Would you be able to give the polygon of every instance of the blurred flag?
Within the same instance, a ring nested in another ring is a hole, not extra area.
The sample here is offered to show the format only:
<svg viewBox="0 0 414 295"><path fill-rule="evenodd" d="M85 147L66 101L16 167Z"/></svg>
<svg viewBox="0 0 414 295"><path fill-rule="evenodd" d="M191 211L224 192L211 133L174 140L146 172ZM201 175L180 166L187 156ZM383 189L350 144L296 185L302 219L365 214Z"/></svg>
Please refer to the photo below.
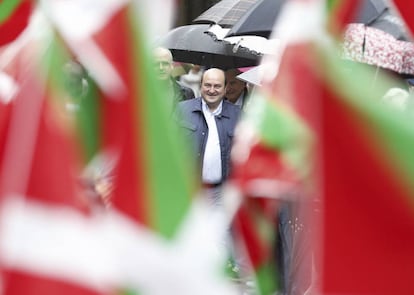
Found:
<svg viewBox="0 0 414 295"><path fill-rule="evenodd" d="M109 0L106 7L111 11L101 9L102 15L108 19L98 21L102 27L89 25L86 29L90 34L85 34L84 30L76 30L71 27L71 15L66 15L63 19L59 17L63 10L81 14L81 18L88 25L88 15L82 12L83 3L78 3L77 8L65 7L66 3L50 3L50 15L62 35L97 85L99 92L95 96L101 97L101 113L97 116L99 120L97 126L101 129L100 150L113 156L117 162L112 173L114 189L112 196L112 205L135 220L171 238L191 204L191 197L195 192L195 182L193 178L191 161L187 157L187 146L182 144L169 116L164 102L163 91L157 84L153 71L149 49L142 32L143 20L136 17L136 10L140 8L120 0L116 6Z"/></svg>
<svg viewBox="0 0 414 295"><path fill-rule="evenodd" d="M303 252L299 245L303 244L303 216L298 223L298 209L293 212L284 212L287 204L298 202L298 198L308 198L310 183L306 182L311 173L309 159L313 141L311 133L305 122L296 114L289 105L282 101L280 93L272 92L272 85L266 85L252 94L251 103L244 118L238 126L233 153L233 171L231 181L240 191L243 198L240 207L235 216L233 226L237 249L246 251L240 255L247 255L252 268L258 289L261 294L273 294L276 290L285 291L287 282L292 280L292 275L280 256L280 239L284 239L286 250L298 249ZM298 264L303 258L298 256L292 257L289 263ZM280 213L287 218L282 226Z"/></svg>
<svg viewBox="0 0 414 295"><path fill-rule="evenodd" d="M0 3L0 46L4 45L15 40L20 33L27 27L32 10L34 5L32 0L2 0Z"/></svg>
<svg viewBox="0 0 414 295"><path fill-rule="evenodd" d="M236 248L246 249L244 254L249 258L259 294L273 294L277 291L288 294L302 294L311 286L312 276L312 257L314 248L308 235L312 234L309 223L308 208L314 204L315 189L310 177L315 173L312 161L314 139L309 117L314 117L317 106L310 104L308 99L302 100L296 96L297 92L305 93L310 90L310 82L305 78L307 74L294 67L288 69L296 74L295 79L300 79L300 83L292 84L294 80L290 74L286 75L286 67L279 68L281 60L283 67L285 57L281 51L274 55L264 57L264 63L271 65L264 68L262 86L254 90L249 107L237 130L233 152L233 176L232 181L238 188L242 196L241 206L235 216L234 225ZM283 10L277 22L284 25L275 25L274 34L285 42L298 42L304 38L311 38L319 29L314 26L321 24L320 15L321 2L315 1L317 5L311 1L292 1ZM311 33L298 30L297 27L305 13L307 16L307 26ZM302 48L301 57L308 60L309 56L306 48ZM282 24L287 21L298 23L291 25Z"/></svg>
<svg viewBox="0 0 414 295"><path fill-rule="evenodd" d="M225 258L216 253L215 246L225 233L226 225L220 218L208 214L202 205L192 205L196 187L186 146L175 129L163 99L163 91L155 82L149 50L141 31L144 21L135 15L140 3L108 0L94 2L96 9L81 9L92 1L42 1L38 10L42 26L32 31L46 39L33 39L24 46L25 51L16 55L23 70L19 71L18 90L13 102L9 121L1 122L1 177L0 252L3 290L5 294L17 294L34 292L68 294L108 294L129 288L140 294L235 294L235 290L220 271ZM74 116L65 107L65 90L61 83L67 53L85 67L96 88L95 96L101 112L97 117L96 127L103 136L93 140L86 159L97 153L108 152L115 157L112 205L106 212L91 212L88 200L77 183L82 166L73 127Z"/></svg>
<svg viewBox="0 0 414 295"><path fill-rule="evenodd" d="M309 59L304 59L303 51L289 47L283 60L293 80L301 84L304 79L312 86L299 99L307 100L311 104L318 106L317 115L311 121L318 138L318 162L319 172L316 176L320 193L323 198L323 208L320 251L320 279L322 294L388 294L392 293L409 294L411 289L407 274L413 271L413 261L409 250L413 245L412 235L414 227L414 219L412 201L414 191L412 186L413 168L412 153L408 151L413 146L414 134L411 122L410 111L400 112L381 100L384 95L391 87L403 87L402 81L393 81L390 77L376 76L373 70L357 64L343 62L337 58L337 53L329 47L319 52L308 48ZM301 72L301 79L295 79ZM296 73L288 68L298 70Z"/></svg>
<svg viewBox="0 0 414 295"><path fill-rule="evenodd" d="M43 207L46 212L68 207L81 217L88 213L88 207L77 187L76 174L80 171L76 154L76 148L73 144L73 131L64 113L48 85L48 71L38 73L41 66L40 59L49 40L42 44L32 35L22 47L15 54L11 63L19 86L7 108L8 116L2 117L0 159L1 233L1 269L2 291L6 294L14 294L31 293L34 289L45 294L51 290L57 290L64 294L100 294L87 287L69 281L63 282L59 273L46 278L42 275L48 264L40 261L35 267L29 258L23 268L18 257L29 257L32 249L38 246L31 237L41 237L43 229L37 227L43 218L32 214L37 206ZM40 270L36 276L31 270L36 269ZM44 239L43 244L47 247L49 241ZM28 221L33 227L23 225ZM26 242L19 238L28 237ZM42 260L39 256L32 259Z"/></svg>
<svg viewBox="0 0 414 295"><path fill-rule="evenodd" d="M252 112L253 108L246 111L258 121L264 121L272 106L279 111L271 113L274 138L278 132L284 135L283 122L275 120L286 110L307 126L308 134L312 134L308 146L298 139L285 149L291 151L301 148L308 149L298 161L297 167L307 167L307 174L298 173L301 169L294 170L294 176L305 176L306 181L300 183L300 190L288 190L290 198L298 191L300 198L291 198L291 203L298 211L294 211L290 233L283 233L283 226L279 227L279 234L284 234L291 247L282 249L286 240L277 242L281 246L278 266L284 291L288 294L408 294L411 290L407 273L412 273L413 263L409 250L413 246L411 238L414 224L412 201L413 191L411 181L414 169L412 155L409 151L413 143L414 135L409 113L401 113L384 104L381 98L389 88L399 84L387 78L382 77L374 83L375 74L362 66L339 60L336 48L332 48L324 31L308 24L318 25L318 21L307 23L307 27L297 20L304 11L286 9L276 30L288 43L277 71L264 73L263 87L256 92L262 96L273 97L276 103L267 103L262 112ZM248 187L257 196L266 192L271 195L280 190L287 174L281 173L267 173L272 168L277 172L281 162L271 161L284 155L283 146L278 146L265 158L255 145L245 145L244 151L236 145L234 152L234 174L249 180L259 180L254 188L247 186L248 181L237 183L244 193ZM256 207L248 201L249 206L241 207L244 212L241 219L246 224L243 232L245 247L258 248L257 238L260 227L254 222L266 218L267 214L263 210L258 219ZM358 8L358 1L330 1L329 6L334 29L328 27L329 32L338 32ZM246 144L246 138L256 138L250 142L263 142L252 127L244 129L243 138L237 138ZM267 176L280 186L266 186L270 181L262 182ZM282 166L284 172L294 167L285 161ZM275 240L267 240L266 248L272 247ZM292 7L302 1L291 1ZM269 288L261 294L272 294ZM307 1L313 4L318 7L318 1ZM250 161L250 169L240 170L247 167ZM286 222L282 215L281 223ZM260 164L267 161L270 165ZM306 138L303 133L299 138Z"/></svg>
<svg viewBox="0 0 414 295"><path fill-rule="evenodd" d="M403 112L383 102L381 98L393 84L385 78L379 80L374 89L367 87L372 81L373 73L365 72L357 67L350 72L342 71L339 62L334 59L326 62L327 72L319 85L324 90L322 100L322 128L319 134L323 153L322 161L324 202L324 222L322 248L323 289L326 294L342 293L355 294L388 294L392 293L407 294L412 290L408 273L414 272L414 260L410 253L413 246L414 217L412 176L414 172L413 157L410 151L414 143L414 130L411 123L412 117L409 111Z"/></svg>
<svg viewBox="0 0 414 295"><path fill-rule="evenodd" d="M327 19L328 31L336 35L342 33L346 25L350 23L354 22L358 12L362 7L364 0L326 0L327 12Z"/></svg>

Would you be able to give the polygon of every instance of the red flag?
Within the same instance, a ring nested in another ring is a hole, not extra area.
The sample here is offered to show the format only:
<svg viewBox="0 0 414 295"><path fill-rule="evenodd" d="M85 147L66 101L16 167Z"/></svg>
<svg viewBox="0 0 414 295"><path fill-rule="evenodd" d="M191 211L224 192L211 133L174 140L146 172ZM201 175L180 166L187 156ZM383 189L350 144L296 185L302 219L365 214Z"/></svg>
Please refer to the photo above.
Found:
<svg viewBox="0 0 414 295"><path fill-rule="evenodd" d="M394 113L388 109L384 109L379 100L381 92L372 91L373 100L369 95L361 95L369 80L357 82L350 76L342 83L353 83L358 87L352 98L340 93L330 84L321 81L320 86L324 91L322 107L322 129L320 133L321 147L323 151L322 168L324 180L324 202L323 275L323 286L326 294L340 293L357 294L410 294L412 288L409 277L414 270L414 259L410 252L414 244L414 220L412 200L413 192L411 181L413 175L407 164L413 162L410 153L403 152L404 148L414 144L414 132L404 127L404 121L408 123L411 119L403 114Z"/></svg>
<svg viewBox="0 0 414 295"><path fill-rule="evenodd" d="M403 19L410 29L411 30L411 34L413 34L414 30L414 3L411 1L398 0L394 0L393 2L398 10Z"/></svg>
<svg viewBox="0 0 414 295"><path fill-rule="evenodd" d="M133 7L126 5L113 14L103 28L96 33L88 42L93 42L111 66L118 79L115 91L106 89L100 83L97 75L97 83L101 90L103 107L102 119L103 141L103 150L114 151L119 158L113 173L115 176L112 202L113 206L134 220L149 227L168 237L172 237L189 208L195 188L190 161L186 152L187 148L179 139L181 135L175 130L168 112L163 91L157 84L148 50L145 44L143 33L133 17ZM89 69L93 70L95 64Z"/></svg>
<svg viewBox="0 0 414 295"><path fill-rule="evenodd" d="M19 219L16 211L8 209L11 203L20 202L24 212L30 213L34 204L42 207L51 214L65 208L77 213L80 219L89 211L86 200L82 196L78 186L77 179L79 172L79 165L70 122L68 122L62 106L58 100L54 102L46 81L46 76L38 74L37 52L31 47L36 43L31 43L14 57L20 61L14 64L22 66L17 71L22 74L17 82L19 88L12 102L8 106L9 115L2 118L1 130L0 167L1 227L2 252L12 249L18 252L18 247L12 245L14 231L6 233L5 229L15 224ZM2 258L1 270L2 274L2 287L4 294L15 294L30 293L34 290L47 294L55 293L66 294L101 294L89 286L76 283L72 280L65 280L56 272L56 276L47 276L41 271L34 271L29 262L21 264L6 254L11 260ZM32 228L33 232L21 231L18 235L29 235L27 241L31 241L30 235L40 235L44 229L37 228L38 223ZM46 272L47 266L39 262L39 268ZM21 220L21 224L26 226L25 221ZM46 248L49 241L44 241Z"/></svg>
<svg viewBox="0 0 414 295"><path fill-rule="evenodd" d="M412 200L414 191L411 182L413 176L412 155L408 150L414 143L414 132L407 114L393 113L392 109L383 106L380 99L393 82L378 77L375 89L370 88L374 74L354 64L345 63L337 58L337 53L320 43L289 44L284 53L277 78L271 81L264 81L263 86L272 90L272 96L286 104L307 124L315 136L315 140L311 146L312 157L304 158L302 164L311 164L305 193L297 204L301 209L297 216L305 231L288 252L282 252L282 256L286 256L290 270L286 293L292 294L315 293L330 294L410 294L412 288L407 274L413 272L413 259L409 249L414 246L413 234L414 222ZM321 200L323 205L315 207L305 201L310 199ZM276 149L275 154L280 156L280 149ZM289 260L292 256L298 260ZM297 143L290 147L297 147Z"/></svg>
<svg viewBox="0 0 414 295"><path fill-rule="evenodd" d="M321 244L315 240L320 249L314 252L315 257L320 257L316 261L316 275L321 279L317 285L321 286L322 294L388 294L392 293L409 294L411 289L407 273L412 273L414 263L410 250L414 245L414 240L410 238L414 229L414 222L412 202L413 190L409 182L413 174L407 163L411 163L410 154L403 150L414 143L414 134L412 128L406 128L409 118L384 107L379 99L390 84L384 79L371 93L365 88L372 83L372 74L357 66L351 69L344 69L344 63L331 57L335 55L328 50L318 53L313 46L289 46L284 56L278 80L282 81L291 79L302 86L283 92L293 94L294 101L299 102L295 107L309 123L317 137L314 172L313 177L317 195L323 198L322 232L315 228L317 233L321 233ZM311 106L307 112L302 108L304 104ZM276 83L280 88L284 85Z"/></svg>

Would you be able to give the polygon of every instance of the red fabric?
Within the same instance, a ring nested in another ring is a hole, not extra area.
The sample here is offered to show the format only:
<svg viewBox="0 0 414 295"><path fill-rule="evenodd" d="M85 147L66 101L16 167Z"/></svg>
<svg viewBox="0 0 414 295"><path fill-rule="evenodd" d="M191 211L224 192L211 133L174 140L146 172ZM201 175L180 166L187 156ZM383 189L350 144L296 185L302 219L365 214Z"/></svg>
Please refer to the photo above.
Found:
<svg viewBox="0 0 414 295"><path fill-rule="evenodd" d="M301 180L300 190L294 191L296 199L292 200L293 208L292 217L298 218L298 223L304 226L303 231L293 232L289 251L291 264L286 271L287 281L286 292L290 294L301 294L309 288L314 275L312 272L313 262L318 270L319 261L312 262L313 257L318 257L320 242L320 225L319 202L323 191L321 188L320 147L316 137L313 142L309 142L311 150L303 165L310 165L310 171L306 178ZM323 67L318 60L315 49L311 44L296 44L288 47L284 52L277 78L265 87L271 89L274 98L282 101L286 104L308 125L310 132L315 133L321 129L321 122L320 118L322 89L318 86Z"/></svg>
<svg viewBox="0 0 414 295"><path fill-rule="evenodd" d="M65 126L59 125L66 122L51 122L59 118L52 118L57 115L52 113L56 111L45 104L41 118L33 160L31 173L27 191L27 195L31 197L50 204L65 205L77 208L79 210L87 211L86 203L81 200L77 186L76 178L80 173L80 167L75 163L79 163L76 153L76 149L74 143L61 128L65 128Z"/></svg>
<svg viewBox="0 0 414 295"><path fill-rule="evenodd" d="M14 66L25 66L25 74L22 80L18 79L19 91L14 99L3 111L3 105L1 111L5 116L1 119L0 134L0 205L3 205L3 201L13 197L17 194L29 201L35 201L50 208L69 208L85 214L89 213L88 206L77 185L77 179L80 174L76 146L71 133L71 122L66 115L62 105L52 99L51 90L38 72L33 59L33 64L16 62ZM3 294L11 295L18 294L66 294L91 295L97 293L75 284L50 278L42 277L32 273L27 273L26 265L21 264L12 269L2 265L1 276ZM29 236L27 240L29 244L33 237ZM19 68L15 68L16 72L19 72ZM5 239L3 235L0 239ZM19 53L23 54L25 50Z"/></svg>
<svg viewBox="0 0 414 295"><path fill-rule="evenodd" d="M0 193L15 193L50 204L70 206L86 212L86 206L82 201L77 187L76 178L80 172L78 162L76 146L72 137L70 124L65 117L62 109L53 104L49 97L48 89L45 90L41 76L35 74L33 68L26 73L24 82L20 81L20 89L14 101L9 106L9 122L4 122L2 133L3 140L2 153L0 157L1 170ZM27 172L27 182L24 180Z"/></svg>
<svg viewBox="0 0 414 295"><path fill-rule="evenodd" d="M9 271L3 274L2 278L4 281L3 290L3 294L12 295L30 294L55 295L94 295L103 294L88 289L74 283L70 283L65 281L46 277L37 276L33 274L24 273L12 271Z"/></svg>
<svg viewBox="0 0 414 295"><path fill-rule="evenodd" d="M6 143L7 133L8 127L9 129L10 119L10 112L12 108L12 103L8 104L6 104L0 103L0 155L3 155Z"/></svg>
<svg viewBox="0 0 414 295"><path fill-rule="evenodd" d="M396 175L385 165L383 159L388 155L378 155L375 146L381 143L369 141L369 135L364 133L362 127L367 126L362 116L339 101L332 92L327 91L323 103L323 127L322 139L324 155L323 165L325 202L323 251L323 280L325 294L412 294L411 278L414 271L414 256L412 252L414 245L414 213L408 192L403 190Z"/></svg>
<svg viewBox="0 0 414 295"><path fill-rule="evenodd" d="M140 68L132 68L136 62L131 59L141 58L139 53L133 51L133 36L136 32L131 31L130 17L126 7L115 14L108 23L95 37L97 44L120 76L124 84L125 88L117 93L114 98L103 94L103 130L104 147L111 150L120 151L119 163L115 169L115 188L112 199L113 206L126 214L131 218L143 224L149 224L149 210L147 187L145 160L145 147L139 142L139 138L146 138L142 131L146 128L140 121L143 117L137 111L144 109L138 105L143 101L139 98L145 86L140 84L142 80L136 73L141 74Z"/></svg>
<svg viewBox="0 0 414 295"><path fill-rule="evenodd" d="M414 271L414 256L412 252L414 245L414 215L411 195L404 190L397 175L393 173L382 157L388 157L376 148L381 142L374 142L365 114L354 110L337 96L327 82L323 63L311 46L305 44L288 47L283 58L278 77L271 86L275 97L287 101L305 120L314 131L316 135L314 178L315 196L322 195L322 230L314 229L321 234L321 241L317 234L313 235L315 245L319 246L315 263L320 276L323 294L412 294L411 275ZM296 281L302 282L299 276Z"/></svg>
<svg viewBox="0 0 414 295"><path fill-rule="evenodd" d="M252 195L256 193L252 188L252 181L256 180L281 181L287 185L283 186L279 186L281 191L273 190L268 192L263 195L254 195L261 197L276 197L290 189L296 184L298 183L298 178L295 172L287 167L285 163L282 161L280 153L275 148L267 147L262 143L258 143L251 147L250 148L248 159L247 159L242 163L233 163L232 172L232 181L245 193Z"/></svg>
<svg viewBox="0 0 414 295"><path fill-rule="evenodd" d="M313 129L318 128L318 110L319 106L318 101L314 101L311 96L319 94L315 88L315 81L316 77L312 74L313 68L320 69L311 46L299 44L289 48L292 50L285 50L283 56L278 76L275 80L268 82L268 84L264 83L263 87L269 89L274 99L280 100L288 105Z"/></svg>
<svg viewBox="0 0 414 295"><path fill-rule="evenodd" d="M326 74L320 72L322 61L316 54L313 58L303 58L306 45L288 48L281 68L286 70L280 73L280 81L291 79L291 85L297 85L292 105L301 113L316 133L317 143L315 157L314 183L317 195L321 195L323 199L321 242L319 246L322 252L315 265L322 265L321 281L323 294L412 294L410 277L414 270L414 257L411 252L414 246L414 215L409 193L403 190L397 175L393 173L384 160L388 155L380 153L376 147L382 143L374 142L365 113L354 111L346 102L336 95L326 81ZM312 55L312 48L308 47L307 55Z"/></svg>
<svg viewBox="0 0 414 295"><path fill-rule="evenodd" d="M276 216L277 202L271 199L257 198L246 198L234 219L233 228L235 235L239 242L245 246L248 255L254 269L257 269L270 261L275 261L274 253L273 251L277 225ZM274 231L265 236L260 228L266 224L267 227L274 228Z"/></svg>
<svg viewBox="0 0 414 295"><path fill-rule="evenodd" d="M400 14L403 18L405 22L410 29L412 35L414 32L414 3L413 1L401 0L395 0L393 1Z"/></svg>

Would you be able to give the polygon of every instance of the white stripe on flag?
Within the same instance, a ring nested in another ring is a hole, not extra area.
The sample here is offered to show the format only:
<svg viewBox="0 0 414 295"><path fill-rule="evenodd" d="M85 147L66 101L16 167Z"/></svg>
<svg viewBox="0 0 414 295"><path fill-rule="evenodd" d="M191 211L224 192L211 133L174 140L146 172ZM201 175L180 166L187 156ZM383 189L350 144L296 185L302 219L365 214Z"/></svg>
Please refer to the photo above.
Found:
<svg viewBox="0 0 414 295"><path fill-rule="evenodd" d="M220 217L214 222L214 215L200 213L200 209L195 210L196 214L189 214L199 220L190 219L184 228L186 233L181 233L179 241L169 242L139 226L115 212L92 217L84 216L74 210L49 206L31 201L26 203L21 196L9 196L0 213L0 257L3 268L21 271L63 280L101 292L108 291L115 287L135 287L143 294L159 295L170 294L206 295L215 294L237 294L235 287L225 279L221 272L224 262L212 252L212 243L217 243L217 239L221 239L223 231L218 235L213 231L220 223ZM193 233L198 233L195 242ZM208 229L209 223L214 225Z"/></svg>

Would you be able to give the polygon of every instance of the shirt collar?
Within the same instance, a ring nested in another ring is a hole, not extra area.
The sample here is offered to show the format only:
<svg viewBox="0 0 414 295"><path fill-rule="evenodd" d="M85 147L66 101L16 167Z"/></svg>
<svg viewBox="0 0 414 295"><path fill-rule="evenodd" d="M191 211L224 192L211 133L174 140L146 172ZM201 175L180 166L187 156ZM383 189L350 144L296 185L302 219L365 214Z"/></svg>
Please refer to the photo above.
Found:
<svg viewBox="0 0 414 295"><path fill-rule="evenodd" d="M208 107L205 101L203 100L205 99L201 99L202 101L202 110L204 113L208 112L215 116L219 115L222 111L222 108L223 100L222 100L217 108L212 112Z"/></svg>

